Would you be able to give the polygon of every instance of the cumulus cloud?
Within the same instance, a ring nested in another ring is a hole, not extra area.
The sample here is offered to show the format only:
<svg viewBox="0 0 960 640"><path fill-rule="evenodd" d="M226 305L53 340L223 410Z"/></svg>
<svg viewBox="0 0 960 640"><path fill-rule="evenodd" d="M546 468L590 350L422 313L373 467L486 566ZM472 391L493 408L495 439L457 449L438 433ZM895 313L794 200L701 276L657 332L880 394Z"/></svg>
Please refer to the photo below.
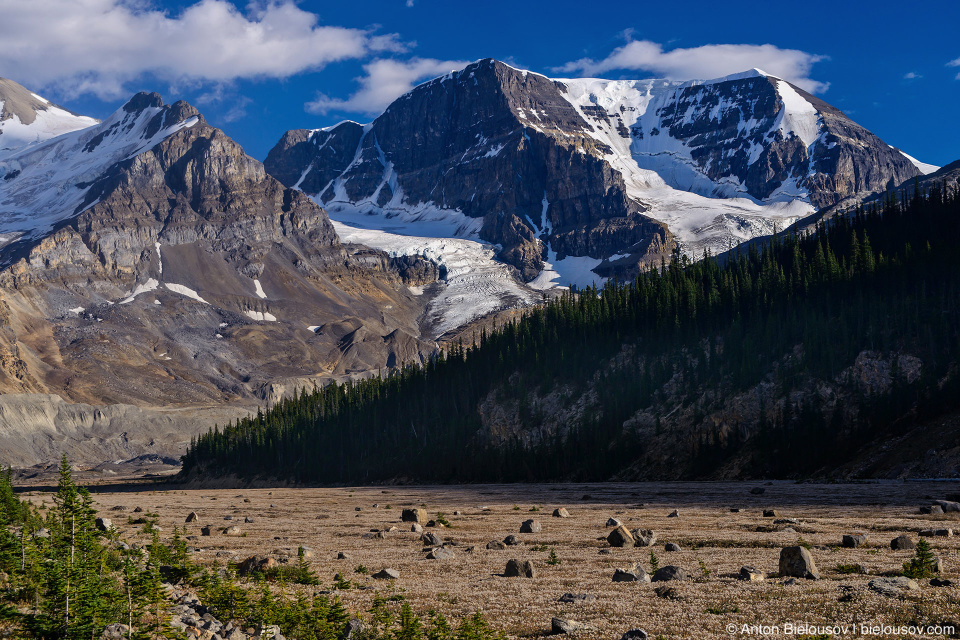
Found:
<svg viewBox="0 0 960 640"><path fill-rule="evenodd" d="M127 95L126 84L147 72L169 82L209 81L218 82L260 77L283 78L345 59L354 59L388 51L399 52L407 49L396 34L376 34L371 31L319 24L318 16L299 8L292 0L250 5L244 13L227 0L201 0L175 15L157 9L147 0L45 0L41 2L5 2L0 27L0 72L34 86L53 87L68 96L91 93L110 99Z"/></svg>
<svg viewBox="0 0 960 640"><path fill-rule="evenodd" d="M903 77L908 80L918 79L922 78L922 76L914 72L907 72Z"/></svg>
<svg viewBox="0 0 960 640"><path fill-rule="evenodd" d="M426 58L414 58L407 60L383 59L374 60L364 66L365 75L357 79L360 85L360 89L345 99L333 98L319 93L315 99L304 106L309 113L325 114L331 111L340 111L376 115L382 112L393 100L412 89L418 82L465 67L469 61L441 60Z"/></svg>
<svg viewBox="0 0 960 640"><path fill-rule="evenodd" d="M570 62L553 70L565 73L578 73L584 76L597 76L613 70L633 70L651 73L672 80L710 79L757 68L788 81L812 93L824 92L830 85L810 78L811 67L825 57L793 49L781 49L773 45L723 44L665 50L661 44L646 40L635 40L615 49L609 56L601 60L586 58Z"/></svg>

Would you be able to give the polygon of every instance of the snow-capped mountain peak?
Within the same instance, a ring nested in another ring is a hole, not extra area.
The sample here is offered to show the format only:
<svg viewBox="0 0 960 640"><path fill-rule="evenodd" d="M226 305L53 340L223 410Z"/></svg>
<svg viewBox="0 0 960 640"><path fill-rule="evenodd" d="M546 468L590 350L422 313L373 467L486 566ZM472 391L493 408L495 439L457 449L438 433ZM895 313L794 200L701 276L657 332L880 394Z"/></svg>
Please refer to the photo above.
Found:
<svg viewBox="0 0 960 640"><path fill-rule="evenodd" d="M199 113L184 102L165 107L158 94L140 93L101 123L19 149L0 151L0 177L3 187L0 191L0 247L18 238L27 239L43 236L57 223L75 216L94 203L87 197L92 185L112 166L148 150L182 128L192 126L200 120Z"/></svg>
<svg viewBox="0 0 960 640"><path fill-rule="evenodd" d="M11 80L0 77L0 154L37 144L57 136L96 125L99 121L93 118L77 115L58 106Z"/></svg>

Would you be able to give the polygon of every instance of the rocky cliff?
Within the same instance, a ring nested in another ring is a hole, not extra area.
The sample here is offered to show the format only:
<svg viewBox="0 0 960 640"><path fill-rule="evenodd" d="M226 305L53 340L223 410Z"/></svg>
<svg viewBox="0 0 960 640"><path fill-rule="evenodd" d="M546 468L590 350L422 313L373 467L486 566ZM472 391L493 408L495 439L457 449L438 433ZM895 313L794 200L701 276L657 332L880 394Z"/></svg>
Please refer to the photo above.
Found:
<svg viewBox="0 0 960 640"><path fill-rule="evenodd" d="M271 381L298 380L290 389L335 377L341 379L425 358L435 349L432 341L422 339L418 319L428 298L411 289L436 280L437 266L418 258L395 258L363 246L342 244L322 208L298 191L284 187L222 132L208 125L194 108L183 102L165 106L158 95L143 93L134 98L102 124L1 159L20 170L3 184L0 194L0 231L10 238L0 253L0 391L52 394L89 405L132 405L145 409L234 407L217 413L219 420L263 403ZM187 421L132 408L103 411L92 421L106 431L124 422L124 431L186 428L194 432L209 426L209 420ZM111 445L74 449L87 458L94 449L115 458ZM123 456L158 451L127 446ZM58 415L80 417L84 412L59 408ZM190 435L167 439L173 450Z"/></svg>

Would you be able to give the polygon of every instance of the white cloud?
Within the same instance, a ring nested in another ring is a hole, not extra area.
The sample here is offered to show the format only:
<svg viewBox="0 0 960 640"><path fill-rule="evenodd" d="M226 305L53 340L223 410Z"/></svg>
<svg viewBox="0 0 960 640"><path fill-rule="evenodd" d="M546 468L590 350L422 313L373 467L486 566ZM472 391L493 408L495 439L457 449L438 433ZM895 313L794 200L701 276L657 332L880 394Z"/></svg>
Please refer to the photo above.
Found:
<svg viewBox="0 0 960 640"><path fill-rule="evenodd" d="M414 0L406 0L406 7L410 8L414 7Z"/></svg>
<svg viewBox="0 0 960 640"><path fill-rule="evenodd" d="M661 44L646 40L636 40L619 47L603 60L585 58L568 63L554 70L566 73L579 73L585 76L595 76L614 70L634 70L648 72L672 80L710 79L757 68L788 81L808 91L815 93L825 91L830 84L810 79L810 72L813 64L826 58L798 50L779 48L773 45L723 44L665 50Z"/></svg>
<svg viewBox="0 0 960 640"><path fill-rule="evenodd" d="M394 100L410 90L419 82L466 66L470 62L466 61L413 58L409 60L380 59L374 60L363 66L366 75L357 79L361 86L359 90L346 99L339 99L319 94L315 100L306 104L305 109L310 113L325 114L331 111L340 111L378 115Z"/></svg>
<svg viewBox="0 0 960 640"><path fill-rule="evenodd" d="M0 74L14 77L31 87L53 87L68 96L91 92L105 98L119 98L130 92L125 85L147 72L169 82L224 82L242 78L264 77L283 78L339 60L361 58L376 52L406 50L396 34L376 35L370 31L318 24L318 16L297 7L292 0L249 6L244 14L227 0L201 0L174 16L143 0L37 0L20 2L3 2L3 15L0 26Z"/></svg>
<svg viewBox="0 0 960 640"><path fill-rule="evenodd" d="M903 76L903 78L908 80L917 79L924 77L914 72L909 72Z"/></svg>
<svg viewBox="0 0 960 640"><path fill-rule="evenodd" d="M951 61L947 63L947 66L960 66L960 57L956 59Z"/></svg>

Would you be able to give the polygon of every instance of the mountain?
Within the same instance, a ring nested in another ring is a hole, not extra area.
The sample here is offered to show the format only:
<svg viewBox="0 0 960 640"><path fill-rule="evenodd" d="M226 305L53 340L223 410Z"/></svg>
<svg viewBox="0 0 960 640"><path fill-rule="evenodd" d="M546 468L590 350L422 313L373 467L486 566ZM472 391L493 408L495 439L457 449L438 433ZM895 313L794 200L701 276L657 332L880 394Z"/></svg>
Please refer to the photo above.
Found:
<svg viewBox="0 0 960 640"><path fill-rule="evenodd" d="M208 125L202 115L185 101L166 106L158 94L140 93L100 124L4 154L0 166L0 236L0 382L0 414L36 430L39 440L84 444L83 455L177 454L200 426L230 414L241 415L298 388L425 359L436 348L432 339L422 337L419 319L430 296L421 294L438 276L436 264L414 257L399 257L340 241L324 210L299 191L284 187L222 131ZM157 427L180 432L180 439L154 440ZM51 402L23 401L23 393L52 394ZM95 419L86 406L115 406ZM0 462L19 464L10 445ZM104 424L125 425L106 439ZM19 451L29 434L13 433ZM99 449L85 439L104 439Z"/></svg>
<svg viewBox="0 0 960 640"><path fill-rule="evenodd" d="M369 125L346 122L325 129L288 131L269 154L264 166L286 186L304 191L326 207L335 221L384 228L404 222L406 234L430 235L421 221L453 220L461 237L475 237L499 246L497 258L516 267L525 281L575 281L586 272L589 278L636 272L637 264L658 261L677 245L682 252L699 257L706 248L716 254L741 241L783 229L820 208L863 197L922 174L913 161L829 105L792 84L758 70L707 81L552 79L488 59L420 85L394 102Z"/></svg>
<svg viewBox="0 0 960 640"><path fill-rule="evenodd" d="M7 151L19 149L73 131L95 125L98 121L92 118L77 115L31 92L14 81L0 77L0 157Z"/></svg>

